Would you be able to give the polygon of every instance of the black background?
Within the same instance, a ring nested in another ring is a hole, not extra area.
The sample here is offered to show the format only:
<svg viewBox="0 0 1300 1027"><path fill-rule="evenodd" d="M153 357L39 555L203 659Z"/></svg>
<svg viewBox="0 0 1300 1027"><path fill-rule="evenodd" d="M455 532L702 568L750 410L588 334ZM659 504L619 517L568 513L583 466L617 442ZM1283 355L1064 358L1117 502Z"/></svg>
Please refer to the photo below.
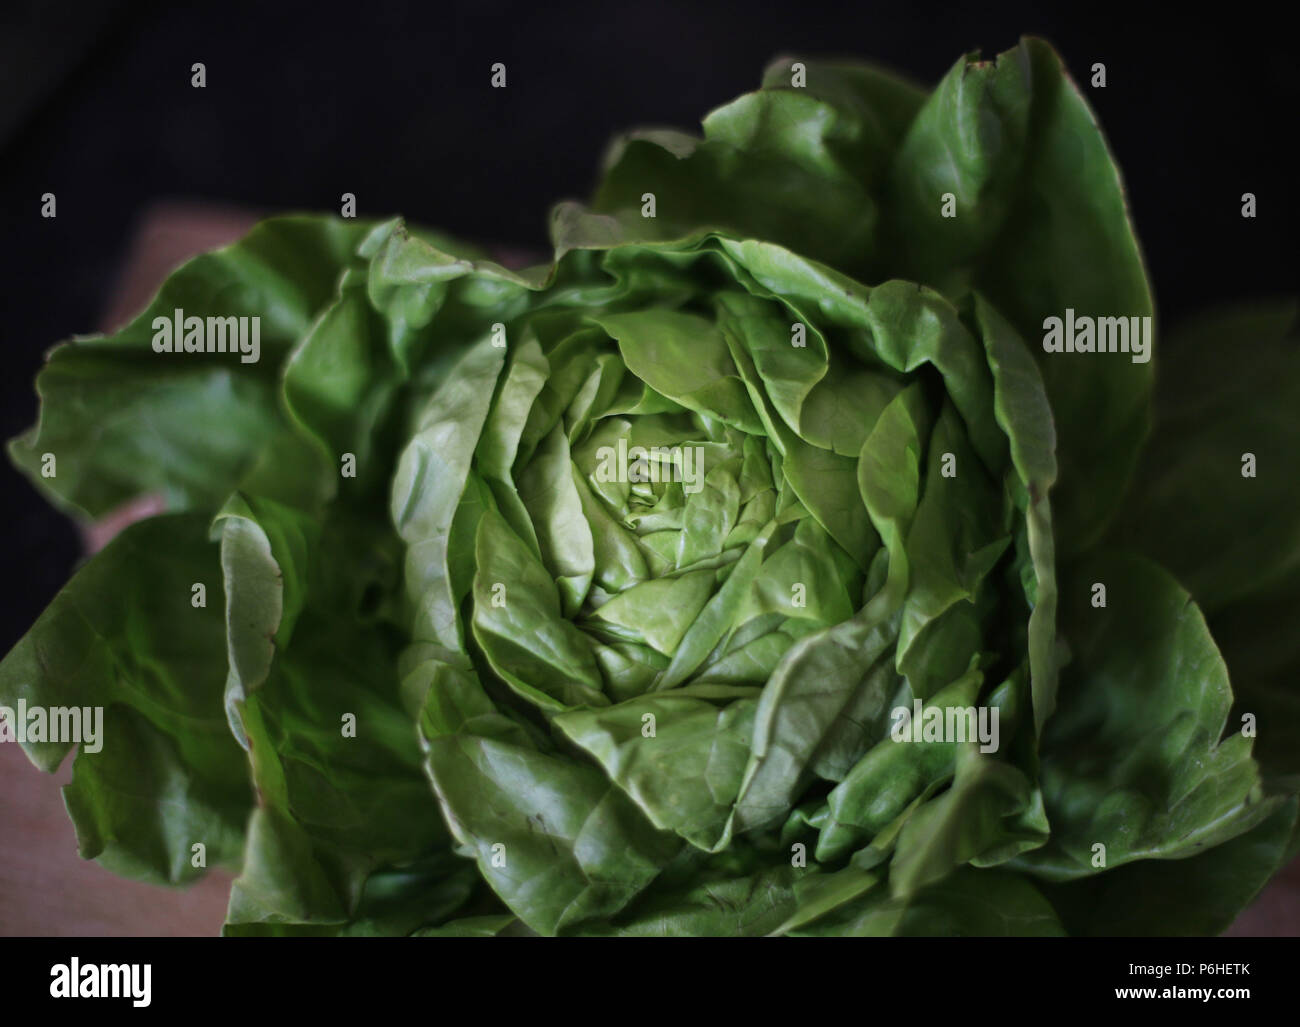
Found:
<svg viewBox="0 0 1300 1027"><path fill-rule="evenodd" d="M1300 109L1295 34L1265 8L1234 2L1191 14L1174 7L1076 5L1052 10L1019 3L956 9L877 0L840 7L801 0L730 7L692 2L520 4L483 0L469 4L183 4L9 0L0 14L0 190L3 386L1 435L11 438L36 419L33 380L51 344L97 327L138 213L163 197L233 202L265 210L337 210L341 192L354 192L363 218L397 213L479 242L545 246L546 211L554 200L587 195L606 139L617 130L645 123L695 128L704 112L755 86L768 59L787 52L868 57L931 85L967 50L999 53L1027 32L1053 41L1097 113L1124 173L1164 325L1222 300L1295 292L1300 281L1294 138ZM5 541L0 548L0 652L8 651L66 580L79 554L76 534L5 461L0 476ZM497 60L508 65L508 89L491 89L489 68ZM1240 196L1248 190L1259 197L1258 219L1240 218ZM1107 89L1087 86L1094 60L1107 64ZM39 196L57 193L58 219L41 219ZM206 63L207 89L190 88L190 65Z"/></svg>
<svg viewBox="0 0 1300 1027"><path fill-rule="evenodd" d="M710 971L736 965L735 940L719 938L676 939L675 955L684 952L700 970L688 977L674 966L662 984L647 985L648 974L627 971L664 962L663 945L653 938L565 939L563 945L538 946L525 939L495 938L490 960L477 947L451 939L344 938L316 939L127 938L99 939L0 939L6 970L5 1009L21 1017L97 1018L115 1014L132 1023L142 1016L166 1023L191 1016L201 998L220 989L225 1002L237 1002L252 1015L290 1015L300 1022L371 1023L393 1007L407 1007L437 1018L453 995L475 1003L488 1022L534 1022L565 1007L574 967L579 965L582 1008L614 1011L620 1023L633 1003L656 1022L688 1016ZM888 1004L910 1005L927 1020L969 1022L1001 1014L1010 1002L1003 978L1014 973L1014 1009L1026 1021L1065 1007L1078 1018L1128 1007L1129 1015L1186 1022L1193 1007L1217 1023L1270 1022L1275 1011L1294 1008L1294 944L1266 938L1187 939L980 938L982 959L970 960L968 938L874 938L771 945L750 944L744 951L745 978L718 989L715 1003L732 1022L771 1022L788 1009L793 1019L809 1004L803 993L856 972L863 983L842 996L847 1008L866 1017ZM151 1006L137 1010L128 999L50 998L51 968L77 957L80 967L93 963L151 965ZM1116 989L1148 988L1249 989L1249 998L1116 998ZM1173 967L1191 963L1190 975L1134 974L1133 965ZM928 968L942 966L942 987L917 988ZM1237 964L1248 972L1200 972L1201 965ZM492 974L489 988L457 988L461 981L483 981ZM432 973L442 988L430 988Z"/></svg>

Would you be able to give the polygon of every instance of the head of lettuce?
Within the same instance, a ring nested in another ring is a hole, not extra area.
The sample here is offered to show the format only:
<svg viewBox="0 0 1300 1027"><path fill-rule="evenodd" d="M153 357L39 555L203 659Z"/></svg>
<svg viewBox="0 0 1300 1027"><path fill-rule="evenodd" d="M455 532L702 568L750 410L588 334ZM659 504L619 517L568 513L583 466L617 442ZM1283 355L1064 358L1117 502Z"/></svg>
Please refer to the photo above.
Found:
<svg viewBox="0 0 1300 1027"><path fill-rule="evenodd" d="M225 929L232 934L924 934L1197 933L1221 930L1294 848L1294 778L1265 774L1235 718L1226 667L1198 609L1171 575L1140 555L1104 546L1150 426L1151 364L1099 348L1054 352L1040 345L1050 317L1151 318L1151 299L1114 166L1087 107L1046 44L1030 39L990 63L967 57L929 94L865 64L777 61L761 88L709 114L701 137L655 129L616 141L591 205L555 209L551 265L512 272L462 244L397 223L282 217L174 272L150 308L118 334L61 345L39 377L40 421L10 452L57 504L94 518L143 493L163 496L167 513L134 524L82 567L0 668L0 704L105 709L100 752L79 752L66 798L85 855L129 876L184 883L215 862L238 866ZM242 361L201 333L254 318L261 358ZM52 770L76 739L25 736L32 761ZM177 346L160 352L154 321L176 325Z"/></svg>

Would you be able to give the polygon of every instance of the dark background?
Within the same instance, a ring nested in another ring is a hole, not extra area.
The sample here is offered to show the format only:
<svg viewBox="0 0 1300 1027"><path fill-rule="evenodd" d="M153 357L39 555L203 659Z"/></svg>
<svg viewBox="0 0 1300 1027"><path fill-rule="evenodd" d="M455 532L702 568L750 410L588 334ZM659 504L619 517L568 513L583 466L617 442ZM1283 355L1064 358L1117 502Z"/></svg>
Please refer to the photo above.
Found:
<svg viewBox="0 0 1300 1027"><path fill-rule="evenodd" d="M356 193L359 217L397 214L480 242L545 247L546 211L555 199L586 196L608 135L641 123L695 128L704 112L757 85L764 63L783 52L868 57L931 85L968 49L999 53L1028 32L1052 41L1095 109L1122 168L1164 325L1221 300L1294 292L1300 279L1294 139L1300 106L1295 35L1268 10L1240 3L1213 8L1213 20L1169 8L1077 6L1056 12L1021 3L953 10L895 0L838 6L803 1L709 7L695 2L516 4L486 0L460 5L365 2L340 6L254 3L184 4L8 0L0 16L0 277L4 366L0 434L9 439L35 421L34 378L51 344L98 328L137 217L150 202L171 198L237 203L263 210L337 210L341 192ZM12 647L68 577L81 545L73 528L3 461L0 491L5 540L0 549L0 653ZM491 90L489 68L497 60L508 65L508 89ZM1259 197L1258 219L1240 218L1240 195L1249 190ZM41 219L39 196L57 193L58 219ZM1106 63L1108 88L1089 88L1090 66ZM207 89L190 88L190 65L206 63Z"/></svg>

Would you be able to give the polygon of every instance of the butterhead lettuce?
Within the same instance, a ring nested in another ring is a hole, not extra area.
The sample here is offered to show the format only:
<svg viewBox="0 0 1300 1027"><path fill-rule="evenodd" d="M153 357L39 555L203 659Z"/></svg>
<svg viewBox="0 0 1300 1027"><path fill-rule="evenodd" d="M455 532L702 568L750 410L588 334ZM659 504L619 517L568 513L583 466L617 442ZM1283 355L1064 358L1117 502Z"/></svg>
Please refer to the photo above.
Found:
<svg viewBox="0 0 1300 1027"><path fill-rule="evenodd" d="M654 129L615 141L590 204L562 203L552 212L553 261L512 271L471 246L394 221L274 217L237 243L178 268L146 311L118 333L60 345L38 378L41 418L9 454L62 510L93 519L142 494L161 496L167 512L132 525L84 565L0 667L2 705L105 707L104 746L78 752L66 799L84 854L123 874L184 884L208 861L236 866L226 933L768 935L1202 933L1222 930L1295 848L1297 780L1281 746L1260 763L1239 697L1255 697L1269 732L1296 732L1296 708L1280 691L1297 653L1252 641L1250 606L1294 592L1295 510L1270 514L1287 561L1223 566L1193 537L1160 526L1199 484L1170 464L1144 465L1156 362L1090 348L1058 353L1041 345L1048 318L1081 315L1151 324L1153 304L1117 170L1088 107L1047 44L1029 38L991 62L965 56L930 93L865 64L780 59L756 90L708 114L700 136ZM202 330L258 318L258 357L158 336ZM1286 360L1294 355L1294 307L1251 325ZM52 771L74 743L26 737L32 762ZM1158 406L1152 447L1173 447L1178 397ZM1236 646L1232 679L1197 599ZM1219 424L1247 400L1205 394ZM1271 411L1295 412L1260 382Z"/></svg>

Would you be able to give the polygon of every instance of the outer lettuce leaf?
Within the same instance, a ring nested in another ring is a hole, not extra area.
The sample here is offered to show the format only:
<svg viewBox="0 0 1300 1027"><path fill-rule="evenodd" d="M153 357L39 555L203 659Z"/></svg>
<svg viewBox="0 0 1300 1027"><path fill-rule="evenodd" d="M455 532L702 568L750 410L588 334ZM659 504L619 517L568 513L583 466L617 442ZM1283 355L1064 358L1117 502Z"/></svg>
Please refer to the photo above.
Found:
<svg viewBox="0 0 1300 1027"><path fill-rule="evenodd" d="M643 192L657 192L656 219L629 221L639 239L671 239L702 227L722 229L739 237L768 240L871 281L863 272L881 258L878 226L883 215L876 198L901 139L924 99L921 90L866 64L808 62L808 89L790 89L790 61L782 60L768 68L762 91L746 94L710 113L703 121L703 139L676 132L633 132L616 139L605 156L605 171L592 203L596 212L617 216L641 209Z"/></svg>
<svg viewBox="0 0 1300 1027"><path fill-rule="evenodd" d="M307 489L323 499L337 479L319 476L319 459L281 411L277 395L282 362L334 296L341 271L355 260L355 250L371 226L365 223L314 217L286 217L264 221L239 242L187 262L167 279L149 308L112 336L80 338L54 348L36 383L43 402L37 426L9 444L10 457L56 504L94 518L143 493L161 493L168 509L214 510L238 487L252 488L285 500ZM171 317L178 307L188 316L261 317L261 355L256 363L241 364L239 354L157 354L151 349L155 316ZM41 477L44 453L57 457L57 475Z"/></svg>
<svg viewBox="0 0 1300 1027"><path fill-rule="evenodd" d="M1175 862L1147 860L1130 863L1105 873L1060 885L1043 885L1043 889L1071 934L1108 937L1201 936L1220 934L1253 901L1270 878L1294 855L1293 833L1296 823L1297 800L1293 797L1278 805L1261 823L1222 844Z"/></svg>
<svg viewBox="0 0 1300 1027"><path fill-rule="evenodd" d="M1066 932L1050 903L1027 877L1000 871L964 868L909 898L891 897L881 875L852 868L826 873L771 862L772 856L742 849L702 866L690 866L691 879L650 893L614 922L590 924L581 934L668 937L845 936L1060 936Z"/></svg>
<svg viewBox="0 0 1300 1027"><path fill-rule="evenodd" d="M977 870L967 867L959 870L939 882L904 900L876 891L869 893L861 902L853 903L790 933L801 936L874 937L889 936L1016 937L1056 937L1066 933L1056 911L1032 881L1022 875L996 870Z"/></svg>
<svg viewBox="0 0 1300 1027"><path fill-rule="evenodd" d="M205 846L207 865L238 864L251 798L243 756L227 728L222 710L225 638L218 598L221 569L216 548L206 540L206 518L188 514L156 517L128 527L82 567L0 665L0 704L16 711L19 699L40 707L104 707L99 753L78 751L65 797L82 854L123 875L166 883L189 882L203 874L192 862L194 844ZM56 771L72 743L28 743L23 746L35 765L48 772ZM197 609L191 602L193 584L206 585L209 605Z"/></svg>
<svg viewBox="0 0 1300 1027"><path fill-rule="evenodd" d="M459 921L448 918L482 908L477 918L500 917L499 905L491 901L474 867L448 850L414 864L377 871L367 878L355 909L346 920L325 923L310 918L310 910L296 922L248 921L226 923L223 934L233 937L369 937L453 933ZM245 881L256 876L267 882L287 871L300 873L303 865L293 860L278 862L284 855L276 846L255 844L250 850L250 858L264 861L264 866L246 871ZM286 879L273 887L283 896L299 886ZM511 914L501 919L513 921Z"/></svg>
<svg viewBox="0 0 1300 1027"><path fill-rule="evenodd" d="M1052 880L1070 880L1097 872L1095 845L1105 846L1104 866L1111 869L1136 860L1178 860L1235 838L1270 816L1281 800L1265 799L1250 740L1229 717L1232 700L1226 667L1194 602L1167 573L1145 559L1121 553L1099 552L1064 577L1062 626L1071 646L1072 662L1064 669L1057 710L1042 736L1041 781L1052 834L1048 844L1018 861L1022 867ZM1107 606L1091 606L1094 582L1106 585Z"/></svg>
<svg viewBox="0 0 1300 1027"><path fill-rule="evenodd" d="M260 802L251 827L244 871L232 890L228 924L346 924L365 919L364 892L370 878L446 850L446 832L422 776L414 731L400 700L396 660L401 637L368 609L368 596L396 589L397 552L386 526L336 509L322 522L271 501L238 499L218 516L227 599L227 632L231 657L226 699L233 729L247 749Z"/></svg>
<svg viewBox="0 0 1300 1027"><path fill-rule="evenodd" d="M1205 314L1171 335L1157 385L1155 429L1114 532L1115 541L1138 549L1170 570L1198 601L1231 673L1236 702L1233 723L1249 712L1257 719L1256 755L1268 776L1300 775L1300 634L1285 627L1300 618L1300 476L1295 471L1300 444L1300 328L1295 300L1242 304ZM1256 477L1243 477L1243 455L1249 453L1256 459Z"/></svg>
<svg viewBox="0 0 1300 1027"><path fill-rule="evenodd" d="M590 933L603 935L669 937L762 937L776 932L799 908L794 884L799 872L779 865L758 870L746 875L718 880L706 878L679 890L660 890L636 907L627 917L613 924L597 924L589 928Z"/></svg>
<svg viewBox="0 0 1300 1027"><path fill-rule="evenodd" d="M1090 109L1051 48L1040 40L1028 39L990 63L966 58L940 83L907 133L893 169L894 238L908 248L909 267L901 273L958 292L965 281L986 295L1028 341L1041 340L1046 316L1063 317L1067 307L1092 316L1152 316L1152 298L1126 206L1120 176ZM1148 427L1152 363L1137 364L1122 354L1045 354L1034 344L1054 416L1061 474L1054 502L1063 554L1081 551L1097 538L1120 500ZM942 219L937 197L946 191L957 195L958 217Z"/></svg>

